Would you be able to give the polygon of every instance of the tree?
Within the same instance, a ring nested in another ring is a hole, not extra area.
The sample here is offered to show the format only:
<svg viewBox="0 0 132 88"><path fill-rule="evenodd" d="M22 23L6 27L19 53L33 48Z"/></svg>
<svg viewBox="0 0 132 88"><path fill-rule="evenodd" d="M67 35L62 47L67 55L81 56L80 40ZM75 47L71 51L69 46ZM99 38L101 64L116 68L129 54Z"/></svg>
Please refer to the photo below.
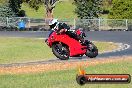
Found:
<svg viewBox="0 0 132 88"><path fill-rule="evenodd" d="M98 16L101 10L100 8L102 0L74 0L75 2L74 3L76 6L75 13L77 13L78 17L82 19L96 18L100 17Z"/></svg>
<svg viewBox="0 0 132 88"><path fill-rule="evenodd" d="M109 14L109 10L110 10L112 6L112 2L111 1L113 0L102 0L102 6L101 4L102 12L100 13L105 14Z"/></svg>
<svg viewBox="0 0 132 88"><path fill-rule="evenodd" d="M59 0L45 0L44 5L45 3L46 10L46 14L48 18L53 18L53 10L55 7L55 3Z"/></svg>
<svg viewBox="0 0 132 88"><path fill-rule="evenodd" d="M112 4L112 0L108 0L109 4Z"/></svg>
<svg viewBox="0 0 132 88"><path fill-rule="evenodd" d="M22 17L26 16L25 11L24 10L20 10L18 14L18 17Z"/></svg>
<svg viewBox="0 0 132 88"><path fill-rule="evenodd" d="M9 0L0 0L0 5L6 4L8 1Z"/></svg>
<svg viewBox="0 0 132 88"><path fill-rule="evenodd" d="M10 8L8 4L4 4L6 5L1 5L0 8L0 17L15 17L16 16L12 9L13 8Z"/></svg>
<svg viewBox="0 0 132 88"><path fill-rule="evenodd" d="M132 0L113 0L112 2L113 6L112 9L111 9L109 14L108 17L112 19L132 19L132 14L131 16L132 10L132 5L131 7L132 3Z"/></svg>
<svg viewBox="0 0 132 88"><path fill-rule="evenodd" d="M20 8L21 8L22 0L9 0L9 7L14 11L12 12L16 13L16 16L18 16Z"/></svg>
<svg viewBox="0 0 132 88"><path fill-rule="evenodd" d="M0 8L1 8L0 12L2 17L8 16L6 17L18 16L20 11L19 11L21 7L22 1L23 0L0 0ZM3 16L3 14L4 14L4 15Z"/></svg>
<svg viewBox="0 0 132 88"><path fill-rule="evenodd" d="M55 7L56 2L60 0L22 0L25 2L29 4L30 6L31 7L37 10L38 10L38 9L40 5L44 4L44 5L46 9L46 17L49 18L53 18L53 10Z"/></svg>
<svg viewBox="0 0 132 88"><path fill-rule="evenodd" d="M9 7L9 0L0 0L0 17L12 17L16 16L15 12L13 12L12 8Z"/></svg>

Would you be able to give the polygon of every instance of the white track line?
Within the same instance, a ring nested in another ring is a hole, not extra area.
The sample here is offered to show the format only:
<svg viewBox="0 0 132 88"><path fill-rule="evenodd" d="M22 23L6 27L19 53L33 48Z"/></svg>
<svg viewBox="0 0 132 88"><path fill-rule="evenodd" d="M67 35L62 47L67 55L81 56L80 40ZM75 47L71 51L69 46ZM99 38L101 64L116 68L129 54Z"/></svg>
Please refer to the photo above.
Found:
<svg viewBox="0 0 132 88"><path fill-rule="evenodd" d="M118 48L114 50L110 51L102 52L104 53L117 52L125 50L130 48L130 45L128 44L119 43L115 43L117 46L118 44ZM108 42L110 43L114 43L115 42Z"/></svg>

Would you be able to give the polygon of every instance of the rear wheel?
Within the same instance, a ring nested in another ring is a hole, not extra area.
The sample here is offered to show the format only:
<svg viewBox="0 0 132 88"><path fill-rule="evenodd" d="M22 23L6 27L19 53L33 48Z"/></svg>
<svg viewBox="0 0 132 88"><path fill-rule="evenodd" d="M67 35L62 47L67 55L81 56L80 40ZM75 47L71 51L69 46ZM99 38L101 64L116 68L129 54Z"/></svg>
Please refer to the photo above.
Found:
<svg viewBox="0 0 132 88"><path fill-rule="evenodd" d="M70 54L69 50L67 46L63 44L54 44L52 47L52 51L54 55L58 58L62 60L68 60L70 55Z"/></svg>
<svg viewBox="0 0 132 88"><path fill-rule="evenodd" d="M96 46L91 42L87 45L88 47L87 51L85 55L91 58L93 58L97 56L98 54L98 50Z"/></svg>

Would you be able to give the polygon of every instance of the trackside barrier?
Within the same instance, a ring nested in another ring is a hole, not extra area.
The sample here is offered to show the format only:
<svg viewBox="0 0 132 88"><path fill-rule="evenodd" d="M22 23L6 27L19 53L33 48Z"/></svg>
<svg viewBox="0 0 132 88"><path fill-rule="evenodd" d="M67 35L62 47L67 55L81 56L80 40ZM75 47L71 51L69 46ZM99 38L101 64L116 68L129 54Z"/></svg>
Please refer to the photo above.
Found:
<svg viewBox="0 0 132 88"><path fill-rule="evenodd" d="M68 24L71 28L72 29L78 28L82 28L87 31L92 31L107 30L132 30L132 19L59 19L60 22L64 22ZM31 31L44 31L49 30L49 27L46 22L46 19L39 18L35 18L21 17L14 17L10 18L6 17L0 17L0 28L1 32L3 30L7 31L10 30L19 30L18 27L19 22L23 20L26 26L26 29L24 30Z"/></svg>

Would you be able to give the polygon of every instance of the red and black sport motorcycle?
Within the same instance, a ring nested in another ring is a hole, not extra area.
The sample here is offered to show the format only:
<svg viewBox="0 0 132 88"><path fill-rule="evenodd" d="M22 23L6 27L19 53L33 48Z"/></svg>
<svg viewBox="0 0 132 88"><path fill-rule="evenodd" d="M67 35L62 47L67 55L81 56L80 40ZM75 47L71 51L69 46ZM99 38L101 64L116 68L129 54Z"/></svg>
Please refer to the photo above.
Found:
<svg viewBox="0 0 132 88"><path fill-rule="evenodd" d="M70 56L71 57L80 57L84 55L89 56L87 57L93 58L97 56L98 54L98 50L96 46L91 42L87 40L84 40L84 43L82 43L78 40L70 36L66 33L63 33L59 34L55 31L54 30L51 34L50 32L49 38L45 40L45 41L50 48L52 48L52 51L54 55L58 58L62 60L68 60ZM73 35L77 35L84 39L84 37L86 37L84 32L80 29L78 29L69 33L73 33Z"/></svg>

